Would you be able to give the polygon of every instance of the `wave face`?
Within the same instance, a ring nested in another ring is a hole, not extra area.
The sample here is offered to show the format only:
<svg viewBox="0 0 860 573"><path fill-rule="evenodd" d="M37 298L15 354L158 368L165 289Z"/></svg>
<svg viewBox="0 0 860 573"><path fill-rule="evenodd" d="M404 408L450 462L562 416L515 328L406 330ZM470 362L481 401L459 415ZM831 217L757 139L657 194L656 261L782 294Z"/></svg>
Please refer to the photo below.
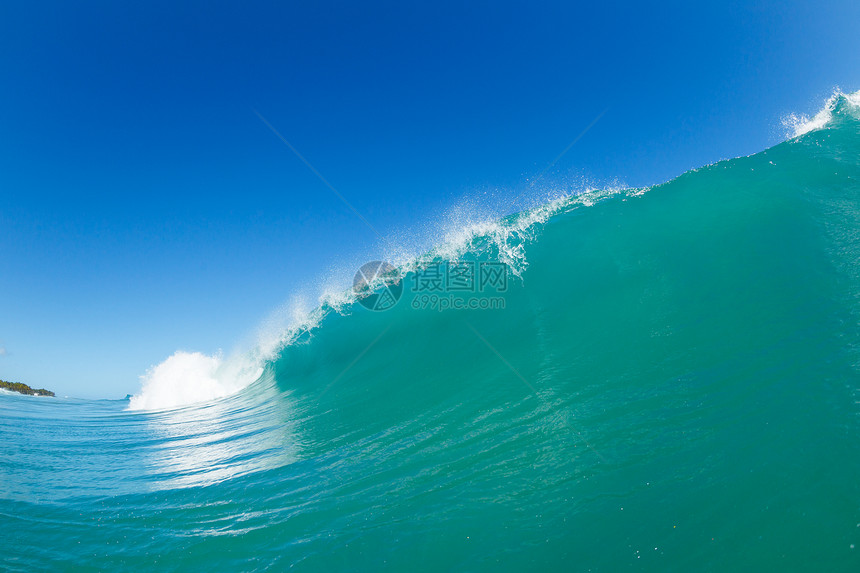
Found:
<svg viewBox="0 0 860 573"><path fill-rule="evenodd" d="M597 571L860 570L860 301L860 117L855 96L837 96L828 106L824 120L790 140L753 156L718 162L648 190L587 192L497 222L464 228L421 259L395 262L403 276L401 299L384 313L365 309L369 297L333 296L243 361L180 353L149 372L135 401L85 401L0 395L0 561L4 570L339 570L592 570ZM451 261L507 265L506 286L456 299L480 301L472 308L438 310L423 298L435 265ZM392 290L390 282L376 285L378 295Z"/></svg>

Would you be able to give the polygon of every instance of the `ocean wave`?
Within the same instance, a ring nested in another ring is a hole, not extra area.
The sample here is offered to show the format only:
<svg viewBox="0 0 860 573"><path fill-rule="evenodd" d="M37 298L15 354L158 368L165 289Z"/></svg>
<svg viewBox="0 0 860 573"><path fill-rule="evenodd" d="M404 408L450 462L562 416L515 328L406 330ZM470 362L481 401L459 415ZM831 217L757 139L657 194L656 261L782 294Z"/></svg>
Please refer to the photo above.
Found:
<svg viewBox="0 0 860 573"><path fill-rule="evenodd" d="M347 279L320 281L320 296L294 296L262 323L244 351L225 355L178 352L148 371L128 413L126 401L0 397L0 512L10 539L0 559L4 570L55 570L69 563L91 570L142 568L156 562L165 569L422 570L456 569L567 570L574 561L583 569L614 571L641 563L646 570L688 570L690 563L710 563L715 571L744 568L738 557L757 563L797 563L802 569L855 570L856 498L856 477L860 471L858 398L860 257L857 215L860 211L860 123L849 100L835 105L827 126L758 153L705 166L653 188L593 190L553 198L532 209L500 218L468 206L428 232L440 239L432 250L404 241L384 254L403 271L403 298L386 313L365 311ZM478 296L504 296L504 308L442 312L415 308L417 270L460 257L479 263L503 257L522 278Z"/></svg>
<svg viewBox="0 0 860 573"><path fill-rule="evenodd" d="M130 399L129 410L153 410L179 407L225 397L234 394L254 382L283 349L306 338L332 313L346 315L351 313L359 297L351 287L352 269L343 268L332 274L341 278L321 281L315 296L308 298L295 297L275 311L259 325L250 349L235 351L225 358L220 352L210 356L199 352L178 351L159 364L152 367L141 378L141 391ZM391 263L403 277L440 262L455 261L465 256L489 255L506 264L512 276L521 277L528 267L525 247L537 237L541 227L552 218L578 208L591 206L615 195L640 196L652 188L626 188L620 185L603 188L588 188L562 193L536 207L505 216L488 215L481 209L468 204L453 207L444 218L445 224L429 226L422 235L435 238L433 247L419 252L406 241L386 240L381 259ZM783 123L792 139L831 126L840 115L860 118L860 92L846 93L836 90L818 113L811 117L800 114L792 114L784 118ZM372 290L382 285L386 277L380 277L369 285Z"/></svg>
<svg viewBox="0 0 860 573"><path fill-rule="evenodd" d="M141 377L141 391L130 399L129 410L156 410L179 407L221 398L234 394L257 380L268 363L275 359L281 350L293 344L318 327L329 313L349 314L359 297L353 289L342 282L320 286L315 305L309 305L306 300L297 297L284 304L259 325L252 349L235 352L225 359L221 352L211 355L198 352L178 351L159 364L152 367ZM447 227L433 230L442 239L437 246L417 256L403 245L388 244L384 258L403 275L416 272L438 262L455 261L468 254L480 256L489 252L507 267L514 276L521 277L528 266L525 251L526 245L536 237L540 226L556 215L580 207L589 207L606 198L622 192L640 195L645 190L612 187L600 189L592 188L561 195L539 206L503 218L491 219L461 208L449 217ZM386 278L379 277L368 285L371 290L378 288Z"/></svg>

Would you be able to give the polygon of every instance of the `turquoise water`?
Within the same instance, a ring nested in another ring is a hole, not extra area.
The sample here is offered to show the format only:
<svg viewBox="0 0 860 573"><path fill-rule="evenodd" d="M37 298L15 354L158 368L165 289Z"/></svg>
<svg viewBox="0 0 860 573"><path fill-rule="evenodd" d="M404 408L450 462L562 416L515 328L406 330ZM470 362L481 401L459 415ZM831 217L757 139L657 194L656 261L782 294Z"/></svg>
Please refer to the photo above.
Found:
<svg viewBox="0 0 860 573"><path fill-rule="evenodd" d="M353 299L324 305L313 322L289 332L260 363L249 386L205 402L165 408L162 394L184 380L158 385L156 371L133 401L53 399L0 394L0 559L4 570L378 571L503 570L622 571L860 571L860 113L848 95L833 100L825 124L761 153L710 165L648 190L588 192L474 231L455 247L441 248L404 270L403 296L392 309L372 313ZM509 266L507 288L492 292L504 308L416 309L420 274L447 257L475 263L501 261ZM225 364L209 362L210 378L183 371L195 389L213 380L225 388Z"/></svg>

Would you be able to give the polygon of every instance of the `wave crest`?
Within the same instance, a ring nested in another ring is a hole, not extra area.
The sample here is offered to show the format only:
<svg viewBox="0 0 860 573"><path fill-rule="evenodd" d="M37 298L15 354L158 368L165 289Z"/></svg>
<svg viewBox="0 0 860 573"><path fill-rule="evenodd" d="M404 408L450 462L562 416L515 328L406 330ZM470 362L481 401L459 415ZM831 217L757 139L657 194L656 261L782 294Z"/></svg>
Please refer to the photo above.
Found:
<svg viewBox="0 0 860 573"><path fill-rule="evenodd" d="M198 352L177 351L163 362L151 368L141 378L141 392L130 399L129 410L154 410L172 408L213 400L235 394L259 378L265 366L277 357L284 348L306 339L307 334L317 328L330 313L349 314L359 298L349 283L338 287L324 286L314 309L301 299L296 299L276 311L258 327L257 338L251 351L235 353L225 360L219 355L208 355ZM488 253L507 265L511 272L519 278L528 266L524 247L536 237L540 226L556 215L582 207L588 207L623 190L619 186L606 189L592 189L558 197L538 207L499 219L482 218L468 214L453 218L447 228L434 230L443 237L436 247L418 256L404 252L389 252L387 258L403 275L421 270L439 262L455 261L467 254L479 255ZM369 285L372 290L381 285L381 278ZM626 190L633 195L641 194L644 190Z"/></svg>
<svg viewBox="0 0 860 573"><path fill-rule="evenodd" d="M860 109L860 91L846 94L837 88L820 111L811 117L805 114L792 113L784 117L782 121L783 125L786 129L789 138L796 138L812 131L825 128L830 124L838 110L844 110L855 115Z"/></svg>

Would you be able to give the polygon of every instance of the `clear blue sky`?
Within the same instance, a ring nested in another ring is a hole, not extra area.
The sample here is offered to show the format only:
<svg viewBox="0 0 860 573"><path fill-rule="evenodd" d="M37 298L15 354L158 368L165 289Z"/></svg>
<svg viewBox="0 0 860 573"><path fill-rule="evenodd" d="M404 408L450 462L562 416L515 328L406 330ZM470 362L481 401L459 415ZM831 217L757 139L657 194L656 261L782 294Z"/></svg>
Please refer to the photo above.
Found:
<svg viewBox="0 0 860 573"><path fill-rule="evenodd" d="M616 179L637 186L664 181L690 168L764 149L782 138L781 117L790 112L814 113L836 85L849 92L860 88L860 3L856 2L720 2L577 3L433 2L412 3L252 2L3 2L0 12L0 377L83 397L119 397L139 390L138 376L177 350L227 351L291 294L351 251L372 252L378 242L371 231L281 143L253 112L256 108L383 234L407 227L478 191L497 188L499 197L516 195L605 109L606 113L546 175L543 186L568 185L582 177L598 183Z"/></svg>

